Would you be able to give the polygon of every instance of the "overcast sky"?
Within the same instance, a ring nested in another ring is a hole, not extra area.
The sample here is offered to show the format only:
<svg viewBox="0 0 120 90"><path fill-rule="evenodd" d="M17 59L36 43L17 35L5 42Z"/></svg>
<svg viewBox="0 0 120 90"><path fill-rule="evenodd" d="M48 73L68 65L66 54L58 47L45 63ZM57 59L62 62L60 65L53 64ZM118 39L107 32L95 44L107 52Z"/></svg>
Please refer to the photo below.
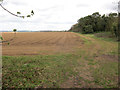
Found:
<svg viewBox="0 0 120 90"><path fill-rule="evenodd" d="M113 12L117 12L117 2L120 0L4 0L3 5L6 8L10 11L14 13L15 13L18 11L19 11L23 14L21 15L26 15L30 13L32 9L33 11L34 9L35 14L33 17L24 19L19 18L11 15L0 7L0 31L7 30L11 31L15 28L19 30L28 30L32 31L43 30L66 30L70 29L73 24L77 23L77 20L82 17L89 15L95 12L100 12L100 14L107 14Z"/></svg>

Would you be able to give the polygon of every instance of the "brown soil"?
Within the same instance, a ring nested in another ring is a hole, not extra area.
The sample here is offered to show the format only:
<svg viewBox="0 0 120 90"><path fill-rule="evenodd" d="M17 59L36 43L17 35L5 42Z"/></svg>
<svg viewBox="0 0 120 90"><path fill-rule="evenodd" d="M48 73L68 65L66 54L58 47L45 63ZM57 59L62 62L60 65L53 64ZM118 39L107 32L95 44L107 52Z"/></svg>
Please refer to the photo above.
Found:
<svg viewBox="0 0 120 90"><path fill-rule="evenodd" d="M70 32L20 32L16 33L16 38L14 34L15 33L9 33L5 32L3 33L2 34L2 35L4 39L3 43L2 44L2 54L5 55L33 55L48 54L61 53L66 52L64 53L69 52L73 52L75 48L76 48L82 45L83 43L83 42L79 36L74 33ZM11 44L9 45L8 46L8 41Z"/></svg>
<svg viewBox="0 0 120 90"><path fill-rule="evenodd" d="M110 61L114 62L118 62L118 55L104 55L106 54L99 56L94 59L98 60L102 60L110 62Z"/></svg>

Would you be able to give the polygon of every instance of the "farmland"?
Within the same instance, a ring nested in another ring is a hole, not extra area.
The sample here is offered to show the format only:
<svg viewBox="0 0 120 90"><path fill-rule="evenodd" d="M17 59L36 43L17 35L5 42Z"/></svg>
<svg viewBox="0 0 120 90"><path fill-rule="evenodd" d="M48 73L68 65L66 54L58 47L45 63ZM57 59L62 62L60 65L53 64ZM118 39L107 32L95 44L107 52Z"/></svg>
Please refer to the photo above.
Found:
<svg viewBox="0 0 120 90"><path fill-rule="evenodd" d="M6 87L13 88L51 88L84 88L114 88L118 87L118 42L113 41L100 38L96 37L92 34L88 34L86 35L77 33L69 32L17 32L15 37L14 33L7 33L3 32L2 35L4 39L2 46L2 50L3 70L2 74L3 76L3 87L6 88ZM10 43L8 46L8 42Z"/></svg>
<svg viewBox="0 0 120 90"><path fill-rule="evenodd" d="M73 50L71 49L78 47L82 45L83 41L83 40L79 38L80 37L75 34L76 33L66 32L60 32L62 33L56 32L29 32L23 33L21 32L20 34L20 31L14 39L14 33L4 33L3 36L5 40L2 42L7 41L9 41L7 42L3 43L3 55L36 55L57 53L64 52L68 52ZM9 42L10 43L10 45L6 44Z"/></svg>

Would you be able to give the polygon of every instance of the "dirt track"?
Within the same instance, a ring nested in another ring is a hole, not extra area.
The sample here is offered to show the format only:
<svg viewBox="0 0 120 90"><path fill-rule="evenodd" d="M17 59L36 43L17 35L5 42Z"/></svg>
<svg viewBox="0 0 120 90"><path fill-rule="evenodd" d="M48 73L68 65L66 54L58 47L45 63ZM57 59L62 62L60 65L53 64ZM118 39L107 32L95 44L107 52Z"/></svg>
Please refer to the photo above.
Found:
<svg viewBox="0 0 120 90"><path fill-rule="evenodd" d="M73 52L75 49L76 48L80 46L84 43L79 36L74 33L70 32L18 32L16 35L16 37L14 37L14 33L4 33L6 32L2 33L2 35L4 39L2 46L2 51L3 55L33 55L48 54L61 53L65 52L65 53L69 52ZM8 43L9 40L10 45L6 44Z"/></svg>

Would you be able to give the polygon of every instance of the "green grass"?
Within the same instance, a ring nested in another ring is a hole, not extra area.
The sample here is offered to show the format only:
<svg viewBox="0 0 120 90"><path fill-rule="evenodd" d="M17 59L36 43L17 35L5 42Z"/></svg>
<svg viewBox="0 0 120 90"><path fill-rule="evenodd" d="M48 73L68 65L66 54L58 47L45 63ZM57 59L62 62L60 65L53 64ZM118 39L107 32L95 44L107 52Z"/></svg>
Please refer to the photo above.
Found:
<svg viewBox="0 0 120 90"><path fill-rule="evenodd" d="M111 35L111 32L99 32L92 34L83 34L79 33L79 32L74 32L77 33L78 33L85 36L95 38L93 39L97 39L111 42L117 42L117 38L116 37ZM87 41L89 40L84 40Z"/></svg>
<svg viewBox="0 0 120 90"><path fill-rule="evenodd" d="M94 78L95 78L94 82L99 85L103 87L112 88L118 87L118 82L117 84L118 78L116 78L118 75L118 63L112 62L104 62L103 64L102 60L100 63L99 61L100 67L101 68L98 68L94 69L93 74ZM115 83L116 81L116 85Z"/></svg>
<svg viewBox="0 0 120 90"><path fill-rule="evenodd" d="M63 82L68 82L69 84L69 78L73 77L77 77L77 79L72 81L72 83L76 82L79 87L92 87L97 88L95 87L110 88L116 88L118 80L117 81L118 73L118 62L113 60L109 60L109 58L105 58L101 56L104 55L117 55L117 51L118 47L117 46L117 42L101 39L97 37L97 38L93 35L92 34L84 35L84 36L92 39L87 40L87 38L81 37L80 38L87 42L80 48L78 48L76 52L68 54L45 55L31 56L2 56L3 64L3 71L2 69L3 78L2 76L3 82L3 87L6 88L31 88L40 87L55 88L59 88L63 87L61 85L65 83ZM91 40L94 39L94 41Z"/></svg>
<svg viewBox="0 0 120 90"><path fill-rule="evenodd" d="M84 43L86 43L86 44L91 44L92 42L89 40L85 38L81 38L84 41ZM82 34L78 32L74 32L74 33L78 33L78 36L83 35L85 36L85 35L88 35L88 34ZM89 34L90 35L90 34Z"/></svg>
<svg viewBox="0 0 120 90"><path fill-rule="evenodd" d="M40 86L55 87L59 87L59 85L69 77L76 74L73 69L73 68L76 64L76 59L79 58L71 54L67 55L55 55L37 56L31 56L33 57L25 56L14 57L12 56L3 56L3 87L13 87L20 88L35 87Z"/></svg>

